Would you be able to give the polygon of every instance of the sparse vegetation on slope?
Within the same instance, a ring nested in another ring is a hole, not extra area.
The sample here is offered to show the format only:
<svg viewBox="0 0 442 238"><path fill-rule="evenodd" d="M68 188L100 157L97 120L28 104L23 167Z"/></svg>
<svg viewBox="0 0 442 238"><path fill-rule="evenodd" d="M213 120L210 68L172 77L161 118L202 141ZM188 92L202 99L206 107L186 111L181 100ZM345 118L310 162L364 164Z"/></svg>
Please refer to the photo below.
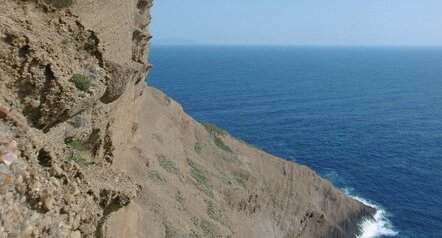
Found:
<svg viewBox="0 0 442 238"><path fill-rule="evenodd" d="M154 97L161 105L165 106L169 106L171 104L171 100L169 96L160 91L154 91L153 94Z"/></svg>
<svg viewBox="0 0 442 238"><path fill-rule="evenodd" d="M198 153L200 153L202 149L202 146L200 141L197 135L196 136L196 131L194 132L195 134L195 138L194 151Z"/></svg>
<svg viewBox="0 0 442 238"><path fill-rule="evenodd" d="M200 225L200 226L203 231L205 237L212 238L218 238L222 237L221 233L218 227L214 224L209 221L205 220L201 220Z"/></svg>
<svg viewBox="0 0 442 238"><path fill-rule="evenodd" d="M89 162L82 156L80 154L74 153L70 159L79 165L83 167L86 166L90 165L91 163Z"/></svg>
<svg viewBox="0 0 442 238"><path fill-rule="evenodd" d="M159 172L155 170L154 171L150 171L149 174L149 178L153 180L154 182L165 183L167 182L166 178Z"/></svg>
<svg viewBox="0 0 442 238"><path fill-rule="evenodd" d="M235 179L241 187L246 188L247 188L246 184L243 178L240 177L236 177Z"/></svg>
<svg viewBox="0 0 442 238"><path fill-rule="evenodd" d="M215 145L219 148L227 152L232 152L232 149L228 146L226 145L222 139L223 138L221 138L217 136L215 136L214 139Z"/></svg>
<svg viewBox="0 0 442 238"><path fill-rule="evenodd" d="M90 80L87 77L87 76L80 74L75 74L71 79L74 84L76 87L77 88L82 91L88 91L92 84Z"/></svg>
<svg viewBox="0 0 442 238"><path fill-rule="evenodd" d="M168 159L163 155L157 155L157 158L159 162L161 167L168 172L176 174L177 172L178 174L178 170L174 162Z"/></svg>
<svg viewBox="0 0 442 238"><path fill-rule="evenodd" d="M202 124L206 129L209 133L210 135L215 136L224 136L229 134L224 130L220 128L216 125L211 123L202 123Z"/></svg>
<svg viewBox="0 0 442 238"><path fill-rule="evenodd" d="M74 151L72 151L72 155L70 158L70 160L74 161L74 162L83 167L92 164L91 162L86 159L85 160L84 154L86 154L88 149L86 145L81 141L77 139L72 139L71 141L66 144Z"/></svg>
<svg viewBox="0 0 442 238"><path fill-rule="evenodd" d="M85 151L87 150L87 146L81 141L77 139L75 139L71 140L71 141L67 143L67 145L75 150L80 151Z"/></svg>
<svg viewBox="0 0 442 238"><path fill-rule="evenodd" d="M198 142L196 142L194 146L194 148L195 152L200 153L202 149L201 144Z"/></svg>
<svg viewBox="0 0 442 238"><path fill-rule="evenodd" d="M194 180L193 183L199 190L203 192L207 195L213 198L213 194L212 187L209 182L209 180L207 176L194 161L188 158L187 161L188 165L192 168L191 172L191 176Z"/></svg>
<svg viewBox="0 0 442 238"><path fill-rule="evenodd" d="M223 137L224 137L229 134L224 130L213 124L207 123L203 123L204 126L213 139L216 146L224 151L229 152L233 152L231 148L227 145L224 142L222 138Z"/></svg>
<svg viewBox="0 0 442 238"><path fill-rule="evenodd" d="M208 216L214 220L220 220L222 216L222 212L221 211L213 202L214 201L209 200L205 200L205 201L207 205L207 209L206 211Z"/></svg>

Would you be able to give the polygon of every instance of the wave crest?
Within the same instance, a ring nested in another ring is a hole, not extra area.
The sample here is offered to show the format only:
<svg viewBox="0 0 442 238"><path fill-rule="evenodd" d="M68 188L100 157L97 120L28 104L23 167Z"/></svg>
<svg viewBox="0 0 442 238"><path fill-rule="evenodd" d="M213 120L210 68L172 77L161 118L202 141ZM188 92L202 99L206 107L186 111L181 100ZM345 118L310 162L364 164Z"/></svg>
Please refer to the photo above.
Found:
<svg viewBox="0 0 442 238"><path fill-rule="evenodd" d="M357 200L366 205L372 207L376 209L376 212L372 219L364 219L359 225L362 233L356 238L374 238L386 236L397 236L398 232L394 230L393 226L386 216L386 211L380 207L364 199L350 194L345 188L344 190L347 194L354 199Z"/></svg>

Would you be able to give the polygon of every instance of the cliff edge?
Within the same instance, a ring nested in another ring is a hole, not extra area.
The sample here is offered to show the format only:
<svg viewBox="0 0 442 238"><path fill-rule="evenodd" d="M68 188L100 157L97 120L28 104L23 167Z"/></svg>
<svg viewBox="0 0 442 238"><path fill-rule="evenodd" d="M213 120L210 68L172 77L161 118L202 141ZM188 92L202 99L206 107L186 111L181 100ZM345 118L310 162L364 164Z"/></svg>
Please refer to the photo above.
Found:
<svg viewBox="0 0 442 238"><path fill-rule="evenodd" d="M179 104L161 92L144 84L150 66L147 59L151 0L22 0L0 0L0 237L357 237L361 220L370 219L375 210L348 197L308 168L274 157L239 140L214 125L198 123L184 112Z"/></svg>

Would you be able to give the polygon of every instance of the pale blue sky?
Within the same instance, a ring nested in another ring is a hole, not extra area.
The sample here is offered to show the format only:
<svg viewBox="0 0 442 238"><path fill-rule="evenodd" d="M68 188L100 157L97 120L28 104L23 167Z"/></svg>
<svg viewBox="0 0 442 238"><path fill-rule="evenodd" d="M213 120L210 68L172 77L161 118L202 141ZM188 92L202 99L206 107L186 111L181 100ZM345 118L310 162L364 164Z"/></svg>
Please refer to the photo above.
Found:
<svg viewBox="0 0 442 238"><path fill-rule="evenodd" d="M194 42L206 44L294 45L360 45L369 46L378 45L401 46L442 46L442 0L154 0L154 6L152 11L153 19L150 30L154 36L153 43L190 43Z"/></svg>

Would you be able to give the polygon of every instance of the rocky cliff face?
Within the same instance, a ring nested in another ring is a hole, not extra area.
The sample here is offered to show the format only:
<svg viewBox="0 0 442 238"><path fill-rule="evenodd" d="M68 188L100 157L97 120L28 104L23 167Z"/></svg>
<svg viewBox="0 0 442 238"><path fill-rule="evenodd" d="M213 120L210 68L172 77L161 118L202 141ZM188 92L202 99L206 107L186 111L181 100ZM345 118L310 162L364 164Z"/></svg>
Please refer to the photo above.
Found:
<svg viewBox="0 0 442 238"><path fill-rule="evenodd" d="M240 141L214 125L201 125L183 112L181 106L159 91L145 85L144 80L150 67L147 61L149 10L152 4L151 0L50 0L32 1L0 0L0 237L354 237L358 232L358 222L371 216L373 209L347 197L309 169L271 156Z"/></svg>

